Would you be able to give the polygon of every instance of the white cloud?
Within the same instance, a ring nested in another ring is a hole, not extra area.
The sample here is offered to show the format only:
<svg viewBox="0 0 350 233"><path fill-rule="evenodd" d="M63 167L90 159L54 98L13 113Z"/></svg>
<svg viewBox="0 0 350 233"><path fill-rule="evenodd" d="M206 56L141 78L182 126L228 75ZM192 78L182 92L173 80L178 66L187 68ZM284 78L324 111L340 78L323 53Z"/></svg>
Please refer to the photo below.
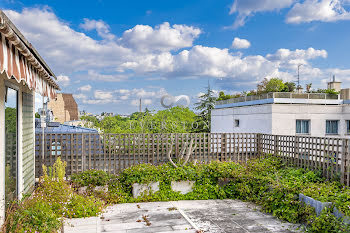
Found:
<svg viewBox="0 0 350 233"><path fill-rule="evenodd" d="M145 99L142 101L144 105L148 105L152 104L152 100L150 99Z"/></svg>
<svg viewBox="0 0 350 233"><path fill-rule="evenodd" d="M87 100L83 100L83 103L86 104L97 105L101 105L115 103L120 103L120 101L119 100L111 99L89 99Z"/></svg>
<svg viewBox="0 0 350 233"><path fill-rule="evenodd" d="M128 79L129 77L129 75L121 73L111 74L102 74L97 72L93 70L88 70L88 79L94 80L97 81L117 82L124 81Z"/></svg>
<svg viewBox="0 0 350 233"><path fill-rule="evenodd" d="M144 107L144 105L148 105L152 104L152 99L142 99L141 102ZM139 106L140 102L140 101L139 99L135 99L131 101L130 104L134 106Z"/></svg>
<svg viewBox="0 0 350 233"><path fill-rule="evenodd" d="M114 35L110 33L110 29L109 27L104 21L100 20L92 20L85 18L84 21L84 23L79 26L87 31L94 30L96 30L98 34L98 35L104 39L111 40L115 39L115 37Z"/></svg>
<svg viewBox="0 0 350 233"><path fill-rule="evenodd" d="M198 37L202 30L191 26L181 25L175 25L171 26L168 22L162 24L153 28L147 25L137 25L133 28L125 31L120 41L127 47L135 49L139 51L147 52L152 51L160 51L164 52L166 51L177 50L181 48L187 47L191 47L193 43L194 39Z"/></svg>
<svg viewBox="0 0 350 233"><path fill-rule="evenodd" d="M99 99L113 99L113 95L112 92L104 91L100 90L96 90L94 93L94 98Z"/></svg>
<svg viewBox="0 0 350 233"><path fill-rule="evenodd" d="M237 14L236 18L232 26L233 28L237 28L242 26L246 23L247 19L248 18L258 12L273 11L278 10L289 7L296 1L294 0L240 0L235 0L232 5L230 9L230 14Z"/></svg>
<svg viewBox="0 0 350 233"><path fill-rule="evenodd" d="M349 4L350 0L258 0L260 1L252 0L234 0L234 1L230 9L230 14L236 14L236 18L231 28L237 28L243 26L247 21L251 17L256 13L260 12L277 11L286 8L291 8L286 17L286 22L295 24L314 21L331 22L342 20L350 20L350 12L345 9L345 5Z"/></svg>
<svg viewBox="0 0 350 233"><path fill-rule="evenodd" d="M130 104L134 106L139 106L140 102L138 99L135 99L131 101Z"/></svg>
<svg viewBox="0 0 350 233"><path fill-rule="evenodd" d="M58 77L57 75L57 81L60 85L64 86L68 86L70 83L70 78L67 76L63 75L59 75Z"/></svg>
<svg viewBox="0 0 350 233"><path fill-rule="evenodd" d="M132 98L145 98L156 97L160 98L162 94L166 92L164 88L160 88L159 91L148 91L143 88L134 88L134 89L127 90L129 89L123 89L115 90L115 94L116 93L123 97L121 98L128 99L129 97Z"/></svg>
<svg viewBox="0 0 350 233"><path fill-rule="evenodd" d="M343 5L347 1L341 0L306 0L301 3L296 3L288 13L286 19L286 23L297 23L295 24L306 22L319 21L328 22L332 22L340 20L350 20L350 12L346 11Z"/></svg>
<svg viewBox="0 0 350 233"><path fill-rule="evenodd" d="M194 41L201 33L200 29L186 25L172 25L165 23L155 27L151 27L147 25L138 25L124 32L120 39L116 34L114 39L110 40L105 36L111 33L108 26L102 21L86 20L83 27L87 30L96 30L101 34L102 40L94 39L81 32L72 29L70 25L62 21L49 9L29 8L19 12L9 10L5 12L52 67L55 72L67 74L72 78L71 73L87 74L87 79L104 82L124 81L131 77L164 78L215 78L225 86L253 85L266 77L278 76L285 79L294 80L297 64L302 64L303 78L313 80L329 77L329 71L315 67L311 63L311 59L328 57L326 51L312 48L292 50L282 48L273 53L265 55L250 55L246 56L240 53L233 53L227 48L208 47L200 45L193 46ZM103 103L107 101L116 103L122 100L130 101L137 98L150 99L160 98L160 91L137 89L120 89L119 92L104 92L97 90L94 93L93 99L85 100L85 103ZM277 10L291 6L294 1L290 0L263 0L259 1L247 0L236 0L232 6L231 13L236 13L246 18L257 12ZM42 23L32 24L37 21Z"/></svg>
<svg viewBox="0 0 350 233"><path fill-rule="evenodd" d="M82 100L86 100L87 98L88 97L84 94L75 94L72 96L76 99Z"/></svg>
<svg viewBox="0 0 350 233"><path fill-rule="evenodd" d="M85 71L89 69L98 69L112 67L116 67L122 58L127 58L130 54L130 50L121 46L114 42L108 41L97 41L88 36L83 33L73 30L69 25L58 18L53 12L46 8L42 9L38 8L25 8L22 12L18 12L11 10L4 11L8 16L40 53L45 59L55 72L63 72L68 73L78 71ZM32 23L34 22L41 22L39 23Z"/></svg>
<svg viewBox="0 0 350 233"><path fill-rule="evenodd" d="M245 39L241 39L237 37L235 37L232 43L232 48L239 49L244 49L249 48L251 44L250 43L249 41Z"/></svg>
<svg viewBox="0 0 350 233"><path fill-rule="evenodd" d="M78 88L79 91L82 91L87 92L91 90L92 89L91 85L87 84L89 85L80 86L82 87Z"/></svg>

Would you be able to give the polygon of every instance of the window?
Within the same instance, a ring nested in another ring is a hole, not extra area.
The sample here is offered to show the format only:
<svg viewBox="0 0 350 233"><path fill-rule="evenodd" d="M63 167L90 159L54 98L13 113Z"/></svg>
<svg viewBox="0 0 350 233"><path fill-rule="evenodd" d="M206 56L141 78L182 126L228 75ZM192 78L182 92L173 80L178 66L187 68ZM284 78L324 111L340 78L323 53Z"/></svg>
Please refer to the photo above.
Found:
<svg viewBox="0 0 350 233"><path fill-rule="evenodd" d="M296 133L299 134L309 134L310 132L310 120L296 120Z"/></svg>
<svg viewBox="0 0 350 233"><path fill-rule="evenodd" d="M235 121L235 127L239 127L240 123L240 122L237 118Z"/></svg>
<svg viewBox="0 0 350 233"><path fill-rule="evenodd" d="M350 120L346 120L346 134L350 134Z"/></svg>
<svg viewBox="0 0 350 233"><path fill-rule="evenodd" d="M338 134L338 122L340 121L336 120L327 120L326 123L326 134Z"/></svg>
<svg viewBox="0 0 350 233"><path fill-rule="evenodd" d="M18 137L18 91L9 87L6 87L5 96L5 130L4 128L5 136L5 146L6 144L5 153L5 157L3 161L5 162L5 170L4 174L6 178L5 181L5 208L7 209L13 201L17 198L18 192L17 188L18 174Z"/></svg>

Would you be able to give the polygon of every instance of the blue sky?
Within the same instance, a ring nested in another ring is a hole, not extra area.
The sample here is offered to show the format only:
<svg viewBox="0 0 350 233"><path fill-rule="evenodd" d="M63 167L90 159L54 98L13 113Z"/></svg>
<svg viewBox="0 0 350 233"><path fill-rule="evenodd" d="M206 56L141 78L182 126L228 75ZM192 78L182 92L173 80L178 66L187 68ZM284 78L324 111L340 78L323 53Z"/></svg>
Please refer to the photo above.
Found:
<svg viewBox="0 0 350 233"><path fill-rule="evenodd" d="M245 0L147 1L34 1L2 0L0 6L44 58L58 77L63 92L73 93L80 109L95 113L108 112L127 114L138 110L138 99L142 97L143 105L155 110L161 109L160 98L164 95L188 95L194 103L209 81L214 90L230 93L252 89L264 78L279 77L287 81L296 81L296 66L301 63L301 85L312 82L314 88L325 88L326 83L333 74L343 82L343 87L350 87L349 43L350 35L350 0Z"/></svg>

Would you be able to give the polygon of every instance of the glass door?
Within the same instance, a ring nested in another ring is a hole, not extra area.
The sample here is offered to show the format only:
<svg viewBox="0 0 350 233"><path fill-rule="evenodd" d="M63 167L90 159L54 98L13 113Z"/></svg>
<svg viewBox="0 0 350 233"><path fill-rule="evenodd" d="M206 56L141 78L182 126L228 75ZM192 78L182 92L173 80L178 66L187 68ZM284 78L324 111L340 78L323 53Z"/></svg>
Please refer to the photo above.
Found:
<svg viewBox="0 0 350 233"><path fill-rule="evenodd" d="M6 209L17 197L17 170L18 138L18 91L9 87L6 87L5 100L5 197Z"/></svg>

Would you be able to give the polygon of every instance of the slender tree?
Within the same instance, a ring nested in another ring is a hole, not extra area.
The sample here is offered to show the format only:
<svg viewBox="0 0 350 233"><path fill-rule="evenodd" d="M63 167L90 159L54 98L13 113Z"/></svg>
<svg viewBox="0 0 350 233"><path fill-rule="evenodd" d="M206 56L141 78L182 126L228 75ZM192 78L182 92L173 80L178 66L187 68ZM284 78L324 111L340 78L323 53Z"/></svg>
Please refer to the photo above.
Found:
<svg viewBox="0 0 350 233"><path fill-rule="evenodd" d="M194 131L199 132L210 132L211 114L211 110L214 108L215 104L216 98L213 91L210 86L209 82L208 81L208 86L206 91L207 92L199 96L199 102L194 104L196 105L195 109L199 111L199 114L197 118L196 124L194 128Z"/></svg>

